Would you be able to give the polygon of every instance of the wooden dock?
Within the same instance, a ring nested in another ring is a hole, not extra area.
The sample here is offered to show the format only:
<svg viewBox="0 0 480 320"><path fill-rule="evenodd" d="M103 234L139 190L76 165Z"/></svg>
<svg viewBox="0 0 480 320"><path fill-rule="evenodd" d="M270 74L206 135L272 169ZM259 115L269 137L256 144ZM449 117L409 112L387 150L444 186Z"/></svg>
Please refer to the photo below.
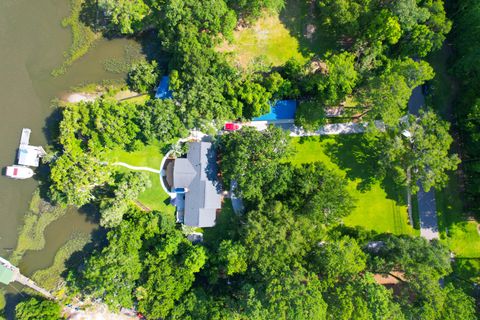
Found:
<svg viewBox="0 0 480 320"><path fill-rule="evenodd" d="M23 128L22 131L20 142L20 146L25 146L29 145L29 141L31 132L31 129L27 128Z"/></svg>
<svg viewBox="0 0 480 320"><path fill-rule="evenodd" d="M17 154L17 164L30 167L38 167L40 163L40 158L46 155L45 150L40 146L35 146L29 145L29 141L31 132L31 129L27 128L23 128L22 131L20 142Z"/></svg>
<svg viewBox="0 0 480 320"><path fill-rule="evenodd" d="M27 277L21 274L19 269L13 265L7 260L0 257L0 272L3 276L2 283L8 284L12 282L17 282L34 290L38 292L46 297L50 299L55 299L51 293L37 285L36 283Z"/></svg>

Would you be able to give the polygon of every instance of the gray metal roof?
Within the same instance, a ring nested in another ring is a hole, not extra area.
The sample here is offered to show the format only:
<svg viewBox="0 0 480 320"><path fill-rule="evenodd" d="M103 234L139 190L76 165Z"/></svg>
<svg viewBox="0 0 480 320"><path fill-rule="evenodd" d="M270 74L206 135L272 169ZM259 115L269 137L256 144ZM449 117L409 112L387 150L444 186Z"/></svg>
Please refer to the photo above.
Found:
<svg viewBox="0 0 480 320"><path fill-rule="evenodd" d="M189 145L189 151L186 159L182 158L175 160L174 171L174 188L188 188L189 190L185 195L185 201L184 224L189 226L202 227L210 227L215 225L216 210L221 208L221 192L216 177L217 173L216 158L215 151L210 142L191 142Z"/></svg>

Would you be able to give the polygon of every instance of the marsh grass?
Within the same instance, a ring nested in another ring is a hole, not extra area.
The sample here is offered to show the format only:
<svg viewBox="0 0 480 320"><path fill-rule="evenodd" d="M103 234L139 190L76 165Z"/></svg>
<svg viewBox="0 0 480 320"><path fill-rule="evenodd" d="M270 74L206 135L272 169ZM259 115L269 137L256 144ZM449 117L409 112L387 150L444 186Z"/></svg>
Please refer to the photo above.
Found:
<svg viewBox="0 0 480 320"><path fill-rule="evenodd" d="M88 26L81 21L81 17L83 6L85 0L70 0L70 4L71 8L69 16L62 20L62 26L65 28L70 27L72 34L72 43L69 49L64 54L65 58L61 66L54 69L51 74L55 77L65 74L67 70L74 62L87 53L97 39L101 37L100 33L96 33Z"/></svg>
<svg viewBox="0 0 480 320"><path fill-rule="evenodd" d="M35 250L37 251L43 249L45 245L44 231L49 224L58 219L66 213L66 208L55 206L41 199L38 188L33 195L29 207L29 212L24 217L24 223L20 229L16 249L11 253L10 260L14 265L18 264L27 250Z"/></svg>
<svg viewBox="0 0 480 320"><path fill-rule="evenodd" d="M33 280L48 290L58 290L64 280L62 275L67 269L65 263L72 255L74 253L83 249L86 244L92 239L88 234L79 233L72 236L72 238L65 243L56 253L53 264L48 268L36 271L32 276Z"/></svg>

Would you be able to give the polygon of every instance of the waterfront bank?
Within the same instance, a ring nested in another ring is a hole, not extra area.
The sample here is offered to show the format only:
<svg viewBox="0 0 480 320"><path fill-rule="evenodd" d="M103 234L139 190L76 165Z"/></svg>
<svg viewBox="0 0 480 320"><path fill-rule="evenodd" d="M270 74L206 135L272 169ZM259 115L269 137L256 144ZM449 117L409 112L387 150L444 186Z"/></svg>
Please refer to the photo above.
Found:
<svg viewBox="0 0 480 320"><path fill-rule="evenodd" d="M2 123L0 130L2 141L0 145L0 164L2 168L14 162L22 127L32 128L31 144L47 146L47 140L44 131L47 119L52 114L51 101L69 91L72 87L92 82L123 79L126 74L105 72L105 61L121 58L125 53L125 48L138 45L132 40L120 39L110 41L105 39L99 40L91 51L72 65L65 74L56 78L51 76L51 71L62 64L64 52L70 47L71 35L69 30L61 27L61 20L69 14L69 0L63 0L7 0L0 3L0 43L5 44L0 47L0 87ZM17 245L18 233L38 182L33 179L22 181L16 181L0 176L0 185L0 256L8 256ZM96 226L85 214L71 208L63 217L45 228L45 247L39 251L27 251L20 264L21 271L29 274L52 264L56 251L70 238L75 231L91 232Z"/></svg>

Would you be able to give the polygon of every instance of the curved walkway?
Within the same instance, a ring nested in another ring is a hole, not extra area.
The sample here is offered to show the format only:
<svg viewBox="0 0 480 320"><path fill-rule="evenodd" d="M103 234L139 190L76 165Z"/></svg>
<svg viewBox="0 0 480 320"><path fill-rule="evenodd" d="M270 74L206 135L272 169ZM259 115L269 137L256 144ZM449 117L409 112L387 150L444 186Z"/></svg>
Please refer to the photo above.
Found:
<svg viewBox="0 0 480 320"><path fill-rule="evenodd" d="M147 167L139 167L130 165L126 163L120 162L116 162L111 164L111 165L122 166L132 170L139 171L146 171L154 173L160 174L160 170L155 169Z"/></svg>

